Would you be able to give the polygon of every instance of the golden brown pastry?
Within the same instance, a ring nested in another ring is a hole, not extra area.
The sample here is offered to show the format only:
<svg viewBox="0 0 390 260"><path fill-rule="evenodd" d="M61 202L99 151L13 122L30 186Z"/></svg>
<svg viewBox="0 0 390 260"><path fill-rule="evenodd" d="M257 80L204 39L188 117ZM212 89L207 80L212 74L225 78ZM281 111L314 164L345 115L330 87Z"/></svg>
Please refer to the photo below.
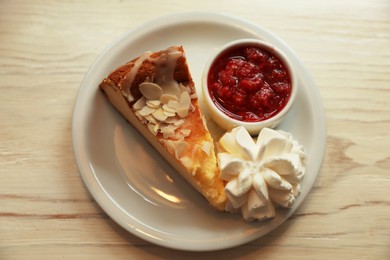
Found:
<svg viewBox="0 0 390 260"><path fill-rule="evenodd" d="M219 171L215 154L213 140L206 126L203 115L199 108L198 99L183 48L174 46L158 52L147 52L118 68L105 78L99 86L105 93L111 103L155 148L163 157L217 209L224 210L226 201L224 189L224 183L219 177Z"/></svg>

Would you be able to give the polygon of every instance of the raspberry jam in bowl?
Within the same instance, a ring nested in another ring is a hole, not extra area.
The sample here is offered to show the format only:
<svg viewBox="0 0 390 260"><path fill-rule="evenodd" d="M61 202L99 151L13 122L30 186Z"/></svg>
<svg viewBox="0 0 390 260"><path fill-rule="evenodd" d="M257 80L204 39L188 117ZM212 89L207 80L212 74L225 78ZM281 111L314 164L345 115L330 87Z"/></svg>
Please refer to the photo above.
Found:
<svg viewBox="0 0 390 260"><path fill-rule="evenodd" d="M274 127L278 125L291 108L297 93L297 79L290 61L280 50L265 41L253 39L244 39L231 42L223 46L214 54L213 54L204 71L202 79L202 84L204 99L211 116L215 122L223 128L229 130L236 126L242 126L246 128L248 132L254 135L258 134L261 129L265 127Z"/></svg>

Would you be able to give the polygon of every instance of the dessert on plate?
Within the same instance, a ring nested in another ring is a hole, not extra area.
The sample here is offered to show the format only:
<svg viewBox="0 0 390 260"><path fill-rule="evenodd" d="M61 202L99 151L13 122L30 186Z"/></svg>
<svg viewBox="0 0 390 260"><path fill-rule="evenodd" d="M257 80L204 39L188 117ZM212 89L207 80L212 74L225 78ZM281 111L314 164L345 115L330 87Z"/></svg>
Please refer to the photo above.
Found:
<svg viewBox="0 0 390 260"><path fill-rule="evenodd" d="M219 170L215 153L213 140L208 130L202 113L199 108L198 99L183 48L175 45L164 50L156 52L147 52L111 72L101 83L99 87L106 95L111 103L154 147L174 168L206 198L212 206L220 210L225 210L226 198L224 190L224 181L219 178Z"/></svg>
<svg viewBox="0 0 390 260"><path fill-rule="evenodd" d="M241 211L243 218L248 221L269 219L275 216L275 207L291 207L300 190L300 183L305 171L305 156L302 146L287 133L264 127L254 139L244 127L235 127L223 135L218 142L214 142L212 135L208 129L204 116L199 106L197 93L188 66L183 47L173 46L157 52L147 52L114 70L98 85L113 106L147 139L162 156L218 210L232 212Z"/></svg>

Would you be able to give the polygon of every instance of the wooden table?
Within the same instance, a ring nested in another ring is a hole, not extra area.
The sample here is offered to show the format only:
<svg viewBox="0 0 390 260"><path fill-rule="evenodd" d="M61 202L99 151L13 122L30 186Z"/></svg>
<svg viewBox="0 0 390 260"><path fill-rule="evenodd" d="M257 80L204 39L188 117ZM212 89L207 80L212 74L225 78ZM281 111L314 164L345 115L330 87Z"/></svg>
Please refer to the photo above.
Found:
<svg viewBox="0 0 390 260"><path fill-rule="evenodd" d="M189 259L208 258L227 259L240 257L248 259L390 259L390 30L390 2L385 0L299 1L145 1L95 1L1 0L0 5L0 245L0 259ZM189 10L224 12L246 19L267 28L285 40L297 53L315 78L323 98L327 122L327 147L322 169L312 191L293 217L268 235L242 246L222 251L197 253L172 250L148 243L122 229L101 210L83 184L76 165L71 146L71 122L73 107L81 81L89 66L106 46L126 31L154 17Z"/></svg>

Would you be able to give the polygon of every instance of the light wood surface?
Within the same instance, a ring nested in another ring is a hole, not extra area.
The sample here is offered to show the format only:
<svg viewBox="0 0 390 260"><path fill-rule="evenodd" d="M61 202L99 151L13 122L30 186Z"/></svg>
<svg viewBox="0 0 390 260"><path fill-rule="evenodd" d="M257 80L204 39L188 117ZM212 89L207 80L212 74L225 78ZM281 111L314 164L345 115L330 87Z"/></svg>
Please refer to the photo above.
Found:
<svg viewBox="0 0 390 260"><path fill-rule="evenodd" d="M390 2L386 0L312 1L240 1L236 0L222 1L204 0L190 1L98 1L0 0L0 259L229 259L233 258L252 259L390 259ZM315 78L323 98L327 122L327 147L322 169L312 191L296 213L276 230L261 238L242 246L222 251L197 253L177 251L160 247L141 240L115 224L98 206L82 183L73 155L71 144L71 121L73 107L82 78L99 53L110 43L126 31L152 18L170 13L190 10L220 11L243 18L267 28L285 40L297 53Z"/></svg>

